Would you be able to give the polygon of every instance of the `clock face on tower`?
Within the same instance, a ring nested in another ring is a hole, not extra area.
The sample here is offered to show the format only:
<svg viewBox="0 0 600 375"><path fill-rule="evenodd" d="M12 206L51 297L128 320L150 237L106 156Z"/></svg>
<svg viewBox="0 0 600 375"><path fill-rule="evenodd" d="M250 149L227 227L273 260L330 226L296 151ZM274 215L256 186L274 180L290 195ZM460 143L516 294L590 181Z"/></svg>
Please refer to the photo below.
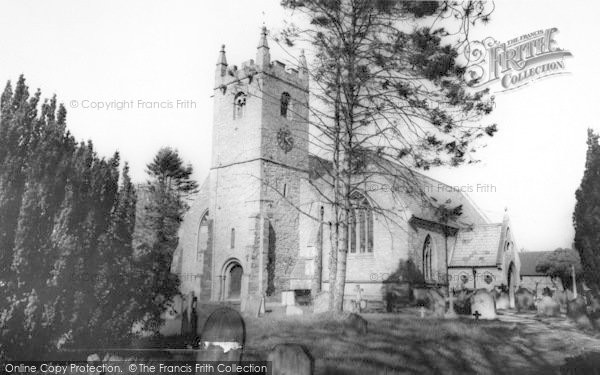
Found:
<svg viewBox="0 0 600 375"><path fill-rule="evenodd" d="M291 132L288 128L280 128L277 134L277 139L279 147L286 153L288 153L293 147L294 141Z"/></svg>

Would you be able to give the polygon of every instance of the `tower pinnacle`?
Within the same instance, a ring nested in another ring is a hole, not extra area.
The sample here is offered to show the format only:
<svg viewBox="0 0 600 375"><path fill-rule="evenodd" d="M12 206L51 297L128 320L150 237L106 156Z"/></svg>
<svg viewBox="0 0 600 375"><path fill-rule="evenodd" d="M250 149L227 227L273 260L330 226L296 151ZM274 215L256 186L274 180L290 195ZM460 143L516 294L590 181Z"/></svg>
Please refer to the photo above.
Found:
<svg viewBox="0 0 600 375"><path fill-rule="evenodd" d="M222 45L217 62L217 75L224 76L226 73L227 66L228 66L226 58L225 49L225 45Z"/></svg>
<svg viewBox="0 0 600 375"><path fill-rule="evenodd" d="M258 66L265 68L269 66L270 62L270 55L268 43L267 38L268 33L267 29L264 25L262 28L261 35L257 49L257 56L256 61Z"/></svg>

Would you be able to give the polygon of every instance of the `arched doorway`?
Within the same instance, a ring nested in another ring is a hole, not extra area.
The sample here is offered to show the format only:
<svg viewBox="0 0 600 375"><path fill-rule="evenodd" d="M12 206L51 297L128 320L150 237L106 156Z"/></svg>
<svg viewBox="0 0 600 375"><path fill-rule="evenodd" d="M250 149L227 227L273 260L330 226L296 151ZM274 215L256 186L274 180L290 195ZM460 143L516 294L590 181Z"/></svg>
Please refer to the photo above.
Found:
<svg viewBox="0 0 600 375"><path fill-rule="evenodd" d="M515 301L516 281L517 283L516 276L515 267L513 262L511 262L508 269L507 279L509 295L509 304L510 308L515 308Z"/></svg>
<svg viewBox="0 0 600 375"><path fill-rule="evenodd" d="M227 262L224 268L222 277L223 281L223 296L225 300L239 300L241 296L243 269L239 262L236 260L232 260Z"/></svg>

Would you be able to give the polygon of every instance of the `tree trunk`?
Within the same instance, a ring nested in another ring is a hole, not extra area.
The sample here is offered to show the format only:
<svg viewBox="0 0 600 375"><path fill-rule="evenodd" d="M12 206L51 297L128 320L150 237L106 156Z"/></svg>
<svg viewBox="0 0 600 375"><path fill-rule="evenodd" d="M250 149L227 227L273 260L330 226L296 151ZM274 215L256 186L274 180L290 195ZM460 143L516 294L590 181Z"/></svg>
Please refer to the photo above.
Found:
<svg viewBox="0 0 600 375"><path fill-rule="evenodd" d="M317 294L321 292L322 280L322 264L323 242L323 227L324 211L321 205L319 215L320 219L318 233L317 243L315 248L316 252L314 259L314 273L313 278L312 289L311 293L314 299Z"/></svg>

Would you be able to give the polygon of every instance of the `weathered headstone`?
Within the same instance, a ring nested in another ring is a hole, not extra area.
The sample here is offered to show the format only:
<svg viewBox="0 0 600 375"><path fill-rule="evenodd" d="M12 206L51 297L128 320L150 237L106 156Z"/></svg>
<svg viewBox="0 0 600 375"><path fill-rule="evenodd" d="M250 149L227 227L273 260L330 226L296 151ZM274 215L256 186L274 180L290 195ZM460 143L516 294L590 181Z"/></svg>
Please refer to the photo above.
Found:
<svg viewBox="0 0 600 375"><path fill-rule="evenodd" d="M323 313L329 311L329 293L328 291L324 291L316 295L313 301L313 312L316 314Z"/></svg>
<svg viewBox="0 0 600 375"><path fill-rule="evenodd" d="M499 310L506 310L510 308L510 299L508 293L504 292L501 292L497 294L496 303L496 309Z"/></svg>
<svg viewBox="0 0 600 375"><path fill-rule="evenodd" d="M551 317L555 317L560 316L560 307L559 303L554 300L549 296L545 294L538 303L537 308L539 316Z"/></svg>
<svg viewBox="0 0 600 375"><path fill-rule="evenodd" d="M428 308L431 310L434 317L443 318L446 312L446 302L445 298L439 290L435 289L431 289L428 293Z"/></svg>
<svg viewBox="0 0 600 375"><path fill-rule="evenodd" d="M101 359L99 355L95 353L92 354L87 356L87 362L92 363L102 362L101 361Z"/></svg>
<svg viewBox="0 0 600 375"><path fill-rule="evenodd" d="M241 315L236 311L230 308L224 307L216 310L211 314L204 325L200 338L200 349L197 355L196 361L232 361L239 362L241 360L246 334L244 321Z"/></svg>
<svg viewBox="0 0 600 375"><path fill-rule="evenodd" d="M313 373L314 363L313 359L305 348L298 344L278 344L269 354L267 360L271 362L272 368L272 375L310 375Z"/></svg>
<svg viewBox="0 0 600 375"><path fill-rule="evenodd" d="M571 318L576 318L582 315L587 315L587 306L583 297L580 294L578 297L567 301L567 315Z"/></svg>
<svg viewBox="0 0 600 375"><path fill-rule="evenodd" d="M523 310L528 311L526 310L531 310L535 309L535 296L533 292L526 288L520 287L515 294L515 300L518 313Z"/></svg>
<svg viewBox="0 0 600 375"><path fill-rule="evenodd" d="M303 314L303 310L300 307L291 305L287 305L286 308L286 315L290 316L295 315L301 315Z"/></svg>
<svg viewBox="0 0 600 375"><path fill-rule="evenodd" d="M363 291L365 291L359 286L361 285L356 285L355 290L355 297L353 309L355 313L361 313L363 308L363 302L367 302L362 300L362 295Z"/></svg>
<svg viewBox="0 0 600 375"><path fill-rule="evenodd" d="M348 332L362 335L366 335L368 331L368 322L364 318L359 315L354 313L351 313L343 319L343 323L349 330Z"/></svg>
<svg viewBox="0 0 600 375"><path fill-rule="evenodd" d="M295 293L292 289L292 291L285 291L281 292L282 300L282 305L285 306L294 306L295 304Z"/></svg>
<svg viewBox="0 0 600 375"><path fill-rule="evenodd" d="M494 297L491 292L484 289L479 289L472 295L471 300L471 311L474 313L478 313L480 319L495 319L497 318L495 302Z"/></svg>
<svg viewBox="0 0 600 375"><path fill-rule="evenodd" d="M567 305L567 296L565 292L557 290L553 294L552 298L558 303L561 309L561 311L566 311Z"/></svg>

